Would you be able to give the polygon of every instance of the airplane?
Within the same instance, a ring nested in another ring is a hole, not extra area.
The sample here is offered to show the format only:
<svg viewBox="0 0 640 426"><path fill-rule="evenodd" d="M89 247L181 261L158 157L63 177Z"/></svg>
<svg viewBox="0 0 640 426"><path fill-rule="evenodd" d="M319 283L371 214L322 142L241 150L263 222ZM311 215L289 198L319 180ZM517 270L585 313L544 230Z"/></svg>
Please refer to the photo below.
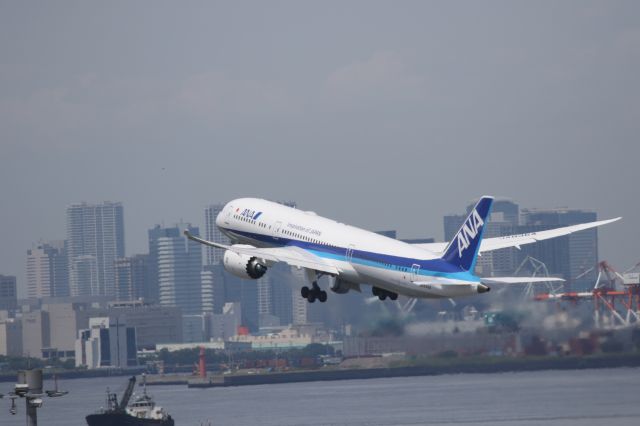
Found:
<svg viewBox="0 0 640 426"><path fill-rule="evenodd" d="M322 276L331 276L330 290L340 295L352 291L362 292L362 285L371 286L373 295L382 300L396 300L399 295L415 298L453 298L490 292L490 285L556 281L564 280L552 277L480 277L473 274L477 259L481 253L508 247L516 247L604 225L622 219L617 218L522 234L482 239L494 198L483 195L472 209L451 241L447 243L410 244L320 216L311 211L304 211L262 199L242 198L229 201L216 217L216 225L230 240L232 244L227 245L205 240L184 231L188 239L215 248L224 249L223 266L231 274L244 279L260 279L273 264L282 262L305 271L311 287L306 285L301 288L301 296L310 303L327 301L327 292L319 286L318 281Z"/></svg>

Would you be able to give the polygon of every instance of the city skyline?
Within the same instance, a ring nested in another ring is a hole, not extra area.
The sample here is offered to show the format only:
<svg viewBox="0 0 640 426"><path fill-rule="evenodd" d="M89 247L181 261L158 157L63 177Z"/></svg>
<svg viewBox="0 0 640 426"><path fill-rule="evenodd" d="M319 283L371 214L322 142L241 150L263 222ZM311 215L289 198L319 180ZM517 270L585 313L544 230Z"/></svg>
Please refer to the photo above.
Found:
<svg viewBox="0 0 640 426"><path fill-rule="evenodd" d="M503 235L526 231L524 226L527 219L527 215L551 214L555 212L580 211L579 209L571 209L567 207L548 209L533 207L523 207L516 203L512 200L502 196L497 202L497 210L502 211L504 206L515 206L515 212L504 213L500 212L498 217L495 213L492 217L492 229L490 230L491 236ZM225 204L218 202L208 203L204 211L203 219L206 235L214 235L218 238L222 237L228 240L223 234L216 229L215 234L210 227L215 226L214 222L215 218L211 215L211 210L215 208L218 209ZM444 235L447 236L459 226L459 221L463 218L462 213L469 210L471 204L466 206L465 210L461 210L456 214L450 214L443 216L440 222L440 226L444 225ZM504 260L506 250L501 250L498 255L502 257L502 263L506 263L509 267L496 269L501 273L506 274L512 272L516 265L510 255ZM119 262L125 261L129 262L131 257L149 255L150 249L148 240L146 247L140 252L133 253L127 252L124 257L116 258L114 266ZM426 242L428 239L420 238L416 239L419 234L415 234L408 238L401 238L397 234L396 229L389 231L380 231L380 233L391 237L414 242ZM18 293L20 298L27 297L28 281L26 280L29 268L27 264L24 286L20 283L20 274L13 275L18 277ZM207 266L207 262L213 259L212 253L202 249L202 267ZM200 227L196 222L186 222L182 221L167 227L177 227L181 223L186 226ZM38 243L32 243L32 248L26 251L28 260L30 251L35 247L49 244L40 238ZM492 256L486 257L480 260L479 264L488 263L489 264L493 263ZM585 221L592 220L601 219L594 211L594 215L585 216ZM146 299L153 302L155 299L153 295L145 293ZM73 203L69 206L88 206L86 202L80 203ZM295 207L296 203L291 201L285 202L278 202ZM514 219L518 222L522 222L520 228L512 223ZM64 243L64 241L57 240L52 242L59 245ZM107 202L107 203L116 204L122 209L122 203ZM178 231L175 231L177 238L182 239L181 230L179 236L177 235ZM490 274L495 268L490 267L488 270ZM154 227L164 227L164 225L155 224ZM149 278L150 281L154 281L153 274ZM151 232L154 228L148 228L147 231ZM217 260L213 265L220 264ZM211 291L210 288L204 291ZM507 220L503 217L508 216Z"/></svg>
<svg viewBox="0 0 640 426"><path fill-rule="evenodd" d="M83 199L91 203L114 199L126 204L127 253L141 253L145 245L145 228L156 222L200 221L202 211L213 199L222 202L243 196L297 200L299 208L367 229L397 229L400 236L427 235L442 239L441 217L462 210L470 200L485 194L510 197L523 206L560 207L595 210L600 218L623 216L623 221L601 234L601 257L624 270L640 259L640 201L636 196L636 160L640 155L640 109L637 80L640 69L640 3L631 1L612 2L566 1L551 8L541 4L489 2L458 4L443 2L374 3L356 2L323 4L203 4L193 8L136 4L5 3L0 14L0 127L3 137L0 147L0 199L6 200L0 212L0 272L23 277L23 253L35 241L61 239L64 206Z"/></svg>

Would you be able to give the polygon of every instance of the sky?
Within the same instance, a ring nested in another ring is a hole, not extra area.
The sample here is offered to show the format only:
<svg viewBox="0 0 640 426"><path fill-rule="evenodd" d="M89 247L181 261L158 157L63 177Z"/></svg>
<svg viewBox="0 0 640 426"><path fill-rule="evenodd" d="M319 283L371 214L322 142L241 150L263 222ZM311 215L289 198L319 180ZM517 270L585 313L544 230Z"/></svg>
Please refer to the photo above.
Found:
<svg viewBox="0 0 640 426"><path fill-rule="evenodd" d="M40 240L65 239L65 208L73 202L122 201L125 213L126 254L147 252L147 230L158 223L172 224L181 220L204 226L204 206L244 196L296 201L300 208L368 229L396 229L400 238L432 236L443 239L443 214L462 213L471 200L485 194L509 197L524 207L593 209L600 218L623 216L624 220L600 229L600 256L622 271L640 261L640 194L637 188L640 152L640 3L636 1L400 1L231 1L227 2L95 1L20 2L0 0L0 274L17 275L23 293L27 249Z"/></svg>

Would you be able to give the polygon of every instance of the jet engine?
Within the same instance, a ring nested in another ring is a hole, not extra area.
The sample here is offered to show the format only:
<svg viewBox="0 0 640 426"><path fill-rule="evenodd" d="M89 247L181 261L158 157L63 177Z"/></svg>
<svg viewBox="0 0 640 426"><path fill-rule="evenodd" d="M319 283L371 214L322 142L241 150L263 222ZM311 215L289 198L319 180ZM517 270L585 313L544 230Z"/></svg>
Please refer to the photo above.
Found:
<svg viewBox="0 0 640 426"><path fill-rule="evenodd" d="M230 250L226 250L223 259L223 264L226 271L240 278L247 279L259 279L266 273L267 267L258 261L257 257L252 257L248 255L240 254L234 252Z"/></svg>
<svg viewBox="0 0 640 426"><path fill-rule="evenodd" d="M359 284L349 282L336 277L330 289L335 293L340 294L345 294L351 290L360 291Z"/></svg>

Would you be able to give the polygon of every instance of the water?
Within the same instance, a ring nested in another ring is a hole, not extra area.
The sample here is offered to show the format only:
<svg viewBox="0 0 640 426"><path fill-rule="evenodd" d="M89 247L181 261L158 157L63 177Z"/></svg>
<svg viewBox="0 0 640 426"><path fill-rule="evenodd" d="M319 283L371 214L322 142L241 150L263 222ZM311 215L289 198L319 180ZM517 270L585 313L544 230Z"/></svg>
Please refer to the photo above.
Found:
<svg viewBox="0 0 640 426"><path fill-rule="evenodd" d="M184 386L154 386L148 388L158 403L166 408L176 421L176 426L197 426L204 422L215 426L350 425L444 425L591 426L640 425L640 367L596 370L527 372L523 373L446 375L442 376L318 382L203 389L189 389ZM104 405L105 390L107 386L122 393L127 377L112 378L59 381L60 388L71 391L70 395L55 399L46 398L44 407L39 410L39 426L85 426L84 416ZM0 426L25 425L24 402L20 401L18 416L9 415L9 402L4 398L0 403ZM0 392L7 393L10 383L0 383Z"/></svg>

